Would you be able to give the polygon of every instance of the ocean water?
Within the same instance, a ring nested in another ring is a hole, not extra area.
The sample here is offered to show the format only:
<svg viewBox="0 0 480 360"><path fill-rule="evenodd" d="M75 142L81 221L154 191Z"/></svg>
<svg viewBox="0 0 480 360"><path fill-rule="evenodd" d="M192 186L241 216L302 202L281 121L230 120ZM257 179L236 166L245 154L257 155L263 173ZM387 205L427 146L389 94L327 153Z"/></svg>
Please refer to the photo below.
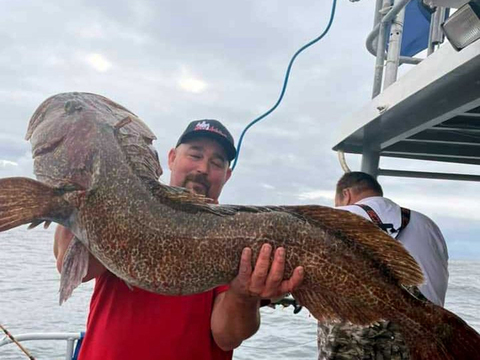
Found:
<svg viewBox="0 0 480 360"><path fill-rule="evenodd" d="M52 251L53 241L53 229L35 229L28 231L23 227L0 234L0 323L14 335L30 332L79 332L84 329L93 282L83 284L64 305L58 306L58 290L59 276L55 268L55 263ZM316 359L316 321L305 309L298 314L293 314L292 307L275 309L267 308L262 309L262 324L258 334L243 343L234 354L235 360L258 359ZM454 312L480 332L480 260L476 261L450 261L450 280L447 295L446 308ZM37 360L63 359L67 342L59 341L30 341L23 344ZM0 360L28 359L14 344L0 347Z"/></svg>

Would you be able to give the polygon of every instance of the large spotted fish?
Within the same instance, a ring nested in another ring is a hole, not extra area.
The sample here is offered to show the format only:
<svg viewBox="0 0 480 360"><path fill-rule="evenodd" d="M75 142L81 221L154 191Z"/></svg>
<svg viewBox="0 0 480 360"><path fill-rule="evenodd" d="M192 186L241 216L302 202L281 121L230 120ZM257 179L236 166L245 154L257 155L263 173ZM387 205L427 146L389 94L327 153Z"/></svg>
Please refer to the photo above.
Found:
<svg viewBox="0 0 480 360"><path fill-rule="evenodd" d="M61 301L65 300L80 282L87 269L89 252L117 276L133 286L161 294L176 295L198 293L229 282L236 276L242 248L250 246L256 256L262 244L269 243L275 248L282 246L286 249L286 276L290 276L295 267L303 265L306 279L293 296L320 321L338 319L356 324L368 324L384 319L398 324L409 348L411 359L452 359L479 359L480 337L473 329L451 312L412 296L404 287L422 283L421 270L404 248L369 222L351 213L320 206L253 207L212 205L203 197L192 195L184 190L163 185L157 181L162 171L157 156L151 145L154 135L138 117L118 104L98 95L81 93L67 93L53 96L40 105L30 122L26 138L31 140L37 180L25 178L8 178L0 180L0 232L29 222L33 227L43 222L56 222L71 229L75 236L65 258L62 272Z"/></svg>

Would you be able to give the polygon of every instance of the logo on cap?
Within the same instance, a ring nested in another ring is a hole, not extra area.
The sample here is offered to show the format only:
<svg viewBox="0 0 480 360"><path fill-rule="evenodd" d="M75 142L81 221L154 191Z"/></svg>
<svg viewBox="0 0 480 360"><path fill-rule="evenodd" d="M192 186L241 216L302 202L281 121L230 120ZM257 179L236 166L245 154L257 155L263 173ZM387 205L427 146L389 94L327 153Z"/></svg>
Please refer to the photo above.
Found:
<svg viewBox="0 0 480 360"><path fill-rule="evenodd" d="M194 131L198 131L200 130L205 131L209 131L217 133L226 138L227 138L227 135L225 134L219 129L215 127L209 123L205 121L201 121L203 122L198 122L195 126Z"/></svg>

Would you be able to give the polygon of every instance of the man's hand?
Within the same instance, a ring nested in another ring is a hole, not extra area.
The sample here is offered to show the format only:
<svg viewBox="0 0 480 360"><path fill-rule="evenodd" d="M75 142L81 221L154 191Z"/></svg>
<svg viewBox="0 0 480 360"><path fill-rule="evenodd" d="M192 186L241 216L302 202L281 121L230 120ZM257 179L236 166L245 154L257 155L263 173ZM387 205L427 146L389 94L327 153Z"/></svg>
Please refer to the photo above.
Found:
<svg viewBox="0 0 480 360"><path fill-rule="evenodd" d="M70 243L73 239L74 235L70 230L60 225L58 225L55 232L54 237L54 244L53 249L56 260L57 266L57 270L61 273L63 263L63 259Z"/></svg>
<svg viewBox="0 0 480 360"><path fill-rule="evenodd" d="M53 249L56 260L58 272L62 273L63 261L64 257L70 244L74 237L74 234L68 229L60 225L58 225L55 232L54 239L54 244ZM90 253L89 258L88 270L86 275L82 281L85 282L99 276L105 272L106 268L94 257Z"/></svg>
<svg viewBox="0 0 480 360"><path fill-rule="evenodd" d="M284 280L285 260L285 249L281 247L276 249L272 263L270 267L270 259L273 247L269 244L264 244L261 249L257 259L255 267L252 272L252 250L249 248L245 248L242 253L238 276L230 283L230 290L239 296L261 299L269 299L281 297L286 294L291 292L298 288L303 280L304 274L303 266L297 267L294 271L291 278Z"/></svg>
<svg viewBox="0 0 480 360"><path fill-rule="evenodd" d="M270 267L270 259L272 251L272 246L264 243L256 262L255 268L252 272L252 252L251 248L245 248L242 253L238 275L232 281L228 290L216 297L212 313L211 324L212 335L218 346L225 351L234 349L258 330L260 323L260 317L259 308L261 299L268 299L281 297L287 293L294 291L301 284L304 274L303 267L297 267L290 279L284 281L285 257L285 248L278 248L275 252L273 261Z"/></svg>

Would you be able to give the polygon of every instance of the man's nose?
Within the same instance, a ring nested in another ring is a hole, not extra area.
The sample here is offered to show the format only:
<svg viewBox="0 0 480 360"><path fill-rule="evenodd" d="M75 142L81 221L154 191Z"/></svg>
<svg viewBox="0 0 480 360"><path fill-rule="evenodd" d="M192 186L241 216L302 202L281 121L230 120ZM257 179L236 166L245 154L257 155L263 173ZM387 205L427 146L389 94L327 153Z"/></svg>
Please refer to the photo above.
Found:
<svg viewBox="0 0 480 360"><path fill-rule="evenodd" d="M198 173L207 174L208 174L209 170L209 165L208 161L201 161L199 162L198 162L196 170Z"/></svg>

